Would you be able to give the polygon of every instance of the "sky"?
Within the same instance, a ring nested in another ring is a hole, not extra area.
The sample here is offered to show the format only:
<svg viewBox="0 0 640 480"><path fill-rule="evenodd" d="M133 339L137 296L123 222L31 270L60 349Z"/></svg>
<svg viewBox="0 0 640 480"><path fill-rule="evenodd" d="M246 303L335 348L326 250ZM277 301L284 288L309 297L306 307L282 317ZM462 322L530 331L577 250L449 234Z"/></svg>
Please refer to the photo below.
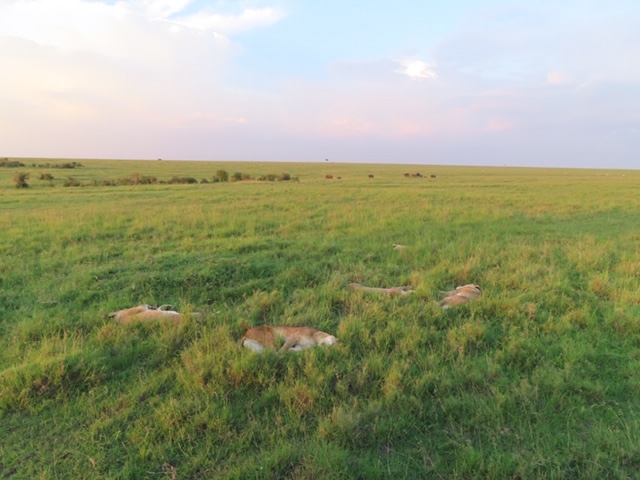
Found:
<svg viewBox="0 0 640 480"><path fill-rule="evenodd" d="M640 3L636 0L321 0L0 0L0 157L22 157L274 161L320 161L376 163L611 168L640 169Z"/></svg>

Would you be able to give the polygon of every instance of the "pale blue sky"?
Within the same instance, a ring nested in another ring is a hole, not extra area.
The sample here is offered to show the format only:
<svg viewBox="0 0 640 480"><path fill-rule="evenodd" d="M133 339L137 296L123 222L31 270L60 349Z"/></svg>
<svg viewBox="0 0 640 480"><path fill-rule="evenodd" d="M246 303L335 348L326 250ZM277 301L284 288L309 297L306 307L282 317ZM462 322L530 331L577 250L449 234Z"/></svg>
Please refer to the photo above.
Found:
<svg viewBox="0 0 640 480"><path fill-rule="evenodd" d="M321 161L452 164L640 168L640 3L635 0L508 1L504 0L419 1L203 0L0 0L0 150L0 157L145 158L223 160Z"/></svg>

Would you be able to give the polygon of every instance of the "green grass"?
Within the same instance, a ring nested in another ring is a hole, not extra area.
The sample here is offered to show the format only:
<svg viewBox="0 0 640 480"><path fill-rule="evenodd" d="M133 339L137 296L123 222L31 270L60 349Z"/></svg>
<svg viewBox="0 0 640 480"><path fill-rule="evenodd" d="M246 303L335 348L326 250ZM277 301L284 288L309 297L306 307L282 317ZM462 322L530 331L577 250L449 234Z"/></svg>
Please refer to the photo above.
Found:
<svg viewBox="0 0 640 480"><path fill-rule="evenodd" d="M80 160L83 167L68 171L27 167L29 188L16 189L12 179L16 169L0 169L0 478L177 479L523 478L575 479L636 478L640 465L640 249L640 172L423 166ZM286 355L259 355L239 349L237 342L245 328L261 324L309 325L339 336L339 346ZM175 175L211 179L220 169L254 176L289 173L300 182L245 182L208 184L62 187L67 174L82 182L140 174L167 180ZM142 303L173 305L182 311L203 311L205 317L180 324L115 324L106 317L107 312ZM483 286L484 297L470 305L441 312L438 291L473 282ZM417 291L412 297L385 298L345 289L353 281L374 286L409 285ZM403 173L417 170L428 178L403 178ZM41 173L52 173L53 182L37 180ZM392 243L405 243L405 251L392 250ZM324 180L325 173L342 179Z"/></svg>

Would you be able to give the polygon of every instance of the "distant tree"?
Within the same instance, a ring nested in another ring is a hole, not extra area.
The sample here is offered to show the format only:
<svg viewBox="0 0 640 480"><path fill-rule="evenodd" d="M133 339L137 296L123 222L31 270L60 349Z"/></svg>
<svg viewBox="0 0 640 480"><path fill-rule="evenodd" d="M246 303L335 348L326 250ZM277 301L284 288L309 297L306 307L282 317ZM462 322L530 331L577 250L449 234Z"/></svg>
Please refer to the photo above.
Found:
<svg viewBox="0 0 640 480"><path fill-rule="evenodd" d="M235 172L232 176L232 181L237 182L237 181L241 181L243 178L243 174L240 172Z"/></svg>
<svg viewBox="0 0 640 480"><path fill-rule="evenodd" d="M229 175L227 171L222 169L221 169L216 172L215 177L219 182L227 182L229 179Z"/></svg>
<svg viewBox="0 0 640 480"><path fill-rule="evenodd" d="M16 172L13 177L14 184L16 185L16 188L28 188L29 186L27 182L27 181L29 177L29 173L23 172Z"/></svg>

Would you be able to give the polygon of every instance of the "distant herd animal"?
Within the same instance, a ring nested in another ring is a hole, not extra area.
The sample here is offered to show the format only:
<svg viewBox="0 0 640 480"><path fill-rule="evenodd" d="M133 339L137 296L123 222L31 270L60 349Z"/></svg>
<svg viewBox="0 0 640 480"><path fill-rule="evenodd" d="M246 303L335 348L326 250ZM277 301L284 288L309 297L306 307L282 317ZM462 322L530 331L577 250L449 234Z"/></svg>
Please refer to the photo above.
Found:
<svg viewBox="0 0 640 480"><path fill-rule="evenodd" d="M415 178L423 178L424 176L422 173L418 172L413 173L409 173L407 172L402 175L406 178L414 177ZM324 178L328 180L334 179L334 175L332 174L326 174ZM372 174L367 174L368 179L374 179L376 175ZM436 179L436 174L431 174L430 177L432 179ZM343 177L338 176L337 179L341 179Z"/></svg>
<svg viewBox="0 0 640 480"><path fill-rule="evenodd" d="M402 175L406 178L412 177L417 178L422 178L425 176L419 172L415 172L417 173L405 173ZM436 174L430 174L430 178L433 179L437 179Z"/></svg>

